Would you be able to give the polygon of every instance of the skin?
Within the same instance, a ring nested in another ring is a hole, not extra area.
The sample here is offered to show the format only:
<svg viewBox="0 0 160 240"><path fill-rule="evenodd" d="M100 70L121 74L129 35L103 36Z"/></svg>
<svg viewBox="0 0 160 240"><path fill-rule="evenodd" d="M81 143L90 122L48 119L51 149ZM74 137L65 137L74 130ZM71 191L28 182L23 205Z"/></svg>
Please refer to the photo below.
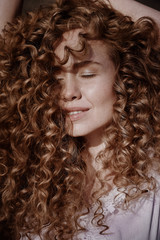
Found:
<svg viewBox="0 0 160 240"><path fill-rule="evenodd" d="M11 22L14 18L15 17L21 12L22 4L23 4L23 0L0 0L0 34L2 30L7 23L7 22Z"/></svg>
<svg viewBox="0 0 160 240"><path fill-rule="evenodd" d="M125 15L131 16L133 20L134 21L138 20L140 17L147 16L153 18L160 28L160 11L156 10L152 8L142 4L136 1L132 0L106 0L107 3L110 2L113 7Z"/></svg>
<svg viewBox="0 0 160 240"><path fill-rule="evenodd" d="M79 59L70 54L70 56L66 64L62 66L56 74L56 78L62 83L61 106L66 112L66 125L68 128L72 123L72 129L71 126L67 132L74 137L82 136L86 138L90 149L97 149L98 151L103 147L102 138L104 127L109 124L112 118L113 108L115 97L113 90L113 85L115 77L115 67L108 54L106 45L101 40L89 41L90 51L83 59ZM83 30L77 29L65 33L63 36L63 40L57 47L55 51L56 56L61 60L64 58L64 47L66 46L74 48L79 48L79 33Z"/></svg>

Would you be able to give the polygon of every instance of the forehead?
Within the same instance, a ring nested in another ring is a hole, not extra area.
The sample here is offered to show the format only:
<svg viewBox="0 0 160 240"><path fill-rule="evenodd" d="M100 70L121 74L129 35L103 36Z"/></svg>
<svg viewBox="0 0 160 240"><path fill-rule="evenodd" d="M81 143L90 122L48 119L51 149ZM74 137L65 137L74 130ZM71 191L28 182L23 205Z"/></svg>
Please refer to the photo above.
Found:
<svg viewBox="0 0 160 240"><path fill-rule="evenodd" d="M65 55L65 48L67 47L74 50L80 49L82 48L80 38L80 34L84 34L85 33L84 30L80 29L74 29L76 30L71 30L63 34L62 39L58 46L56 48L54 52L57 58L61 61L62 61ZM87 43L87 50L83 56L83 60L95 60L103 62L104 61L105 62L108 58L109 60L109 53L108 55L109 50L107 47L107 45L101 40L88 40ZM81 60L72 55L72 56L69 57L69 61L71 64L71 60L73 62L78 61L78 62L82 60L82 57Z"/></svg>
<svg viewBox="0 0 160 240"><path fill-rule="evenodd" d="M59 59L63 59L64 53L65 48L66 46L70 48L75 49L77 48L80 42L79 41L79 34L83 31L80 29L74 29L76 30L71 30L66 32L63 34L62 39L58 46L56 47L55 51L54 51L56 55Z"/></svg>

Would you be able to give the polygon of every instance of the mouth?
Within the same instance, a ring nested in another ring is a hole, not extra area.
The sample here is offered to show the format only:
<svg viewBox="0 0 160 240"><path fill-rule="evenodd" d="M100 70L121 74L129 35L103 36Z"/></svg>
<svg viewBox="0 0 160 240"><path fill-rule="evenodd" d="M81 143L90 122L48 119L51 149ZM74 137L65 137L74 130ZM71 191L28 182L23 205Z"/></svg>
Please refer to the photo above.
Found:
<svg viewBox="0 0 160 240"><path fill-rule="evenodd" d="M77 114L79 114L85 111L71 111L73 112L68 112L68 115L71 116Z"/></svg>
<svg viewBox="0 0 160 240"><path fill-rule="evenodd" d="M73 121L77 121L83 118L84 116L85 118L85 116L89 110L90 109L85 109L81 110L75 110L67 111L67 115L73 123Z"/></svg>

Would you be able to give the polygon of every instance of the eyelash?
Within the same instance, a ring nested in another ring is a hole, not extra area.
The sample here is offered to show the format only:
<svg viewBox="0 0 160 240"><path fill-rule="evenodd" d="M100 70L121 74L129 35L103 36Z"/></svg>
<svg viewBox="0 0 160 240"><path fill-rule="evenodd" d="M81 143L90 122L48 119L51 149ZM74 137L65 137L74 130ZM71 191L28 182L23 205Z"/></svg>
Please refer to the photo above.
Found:
<svg viewBox="0 0 160 240"><path fill-rule="evenodd" d="M56 80L59 81L63 81L64 79L65 78L57 77L56 76Z"/></svg>
<svg viewBox="0 0 160 240"><path fill-rule="evenodd" d="M81 77L84 78L91 78L96 76L96 74L92 73L94 74L82 74Z"/></svg>
<svg viewBox="0 0 160 240"><path fill-rule="evenodd" d="M96 76L96 74L94 73L90 73L86 74L81 74L80 77L85 78L92 78ZM63 81L65 79L60 77L59 77L55 78L59 81Z"/></svg>

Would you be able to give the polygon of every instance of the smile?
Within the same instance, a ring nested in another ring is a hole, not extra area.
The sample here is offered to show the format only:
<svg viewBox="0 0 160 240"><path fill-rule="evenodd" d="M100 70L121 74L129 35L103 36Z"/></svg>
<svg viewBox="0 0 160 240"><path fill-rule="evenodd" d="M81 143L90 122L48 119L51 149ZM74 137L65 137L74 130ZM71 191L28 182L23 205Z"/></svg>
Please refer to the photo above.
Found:
<svg viewBox="0 0 160 240"><path fill-rule="evenodd" d="M72 111L74 112L69 112L68 115L71 115L69 116L76 114L78 114L84 111Z"/></svg>
<svg viewBox="0 0 160 240"><path fill-rule="evenodd" d="M77 121L83 119L83 116L84 118L89 109L85 109L83 110L79 110L75 111L77 110L69 111L67 114L72 122L75 121Z"/></svg>

